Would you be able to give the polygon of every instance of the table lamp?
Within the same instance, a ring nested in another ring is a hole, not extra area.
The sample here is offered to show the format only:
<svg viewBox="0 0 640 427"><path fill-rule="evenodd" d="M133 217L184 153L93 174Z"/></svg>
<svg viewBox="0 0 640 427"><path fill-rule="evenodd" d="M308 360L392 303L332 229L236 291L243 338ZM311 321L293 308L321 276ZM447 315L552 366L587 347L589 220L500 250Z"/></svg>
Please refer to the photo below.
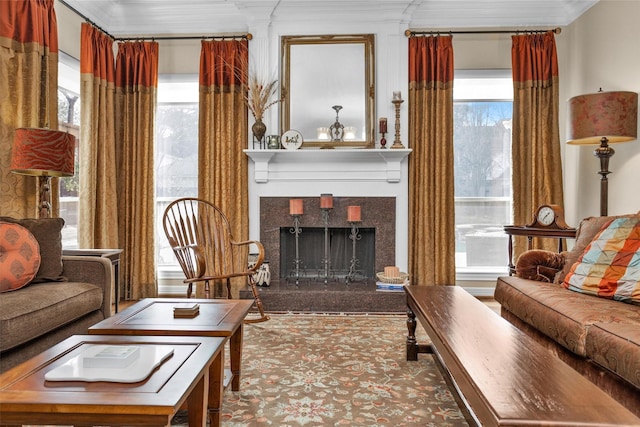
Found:
<svg viewBox="0 0 640 427"><path fill-rule="evenodd" d="M615 152L608 144L613 143L625 142L637 139L638 94L634 92L619 91L615 92L601 92L577 96L570 99L568 107L569 127L569 135L568 144L600 144L594 151L594 155L600 159L601 190L600 199L600 216L606 216L608 212L608 181L607 176L610 172L608 168L609 159Z"/></svg>
<svg viewBox="0 0 640 427"><path fill-rule="evenodd" d="M20 128L15 130L11 165L10 169L14 173L25 175L38 176L40 181L39 206L39 218L47 218L51 216L51 205L50 182L51 177L65 177L74 175L75 137L68 133L56 130L40 128Z"/></svg>

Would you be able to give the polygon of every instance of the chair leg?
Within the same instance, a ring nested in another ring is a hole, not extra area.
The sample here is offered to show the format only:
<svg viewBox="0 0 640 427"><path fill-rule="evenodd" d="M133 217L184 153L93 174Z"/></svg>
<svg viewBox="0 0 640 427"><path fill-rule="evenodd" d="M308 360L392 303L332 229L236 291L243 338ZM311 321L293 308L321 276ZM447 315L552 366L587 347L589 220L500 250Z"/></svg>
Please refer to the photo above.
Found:
<svg viewBox="0 0 640 427"><path fill-rule="evenodd" d="M259 292L256 285L255 281L252 276L248 276L250 285L255 301L257 307L261 317L254 319L245 319L245 323L254 323L263 322L269 320L269 316L265 314Z"/></svg>
<svg viewBox="0 0 640 427"><path fill-rule="evenodd" d="M191 297L193 290L193 283L189 283L188 285L187 292L187 298L191 298Z"/></svg>

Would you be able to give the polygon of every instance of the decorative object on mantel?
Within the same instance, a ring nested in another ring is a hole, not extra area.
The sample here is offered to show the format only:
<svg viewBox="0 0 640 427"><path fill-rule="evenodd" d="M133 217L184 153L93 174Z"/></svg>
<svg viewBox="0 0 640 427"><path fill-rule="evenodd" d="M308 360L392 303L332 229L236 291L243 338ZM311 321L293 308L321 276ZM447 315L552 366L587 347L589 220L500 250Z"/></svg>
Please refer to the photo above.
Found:
<svg viewBox="0 0 640 427"><path fill-rule="evenodd" d="M404 145L400 142L400 107L404 100L402 100L400 91L393 91L393 97L392 102L395 108L395 139L393 145L390 147L393 149L405 149Z"/></svg>
<svg viewBox="0 0 640 427"><path fill-rule="evenodd" d="M303 231L300 227L300 218L303 214L303 199L290 199L289 203L290 209L290 214L293 220L293 227L289 230L291 234L294 234L295 240L295 252L294 267L295 265L294 276L296 285L300 284L299 283L300 275L300 271L301 261L299 255L299 234Z"/></svg>
<svg viewBox="0 0 640 427"><path fill-rule="evenodd" d="M248 78L246 93L244 97L246 105L251 112L255 120L252 126L252 132L254 140L254 146L257 141L262 149L265 145L265 140L266 126L262 120L265 112L273 105L281 101L281 99L271 100L277 91L277 79L270 80L258 76L256 72L250 72Z"/></svg>
<svg viewBox="0 0 640 427"><path fill-rule="evenodd" d="M607 176L610 172L608 169L609 159L615 152L608 143L628 142L637 138L638 93L632 92L603 92L601 88L598 93L577 96L569 99L569 137L568 144L601 144L594 151L594 155L600 159L601 186L600 191L600 216L608 216L608 181Z"/></svg>
<svg viewBox="0 0 640 427"><path fill-rule="evenodd" d="M329 214L333 207L333 194L321 194L320 201L320 207L322 212L322 216L324 225L324 256L322 260L322 263L324 267L324 283L327 284L329 280L330 264L330 256L329 233Z"/></svg>
<svg viewBox="0 0 640 427"><path fill-rule="evenodd" d="M39 218L47 218L51 216L51 204L50 181L51 177L66 177L74 175L74 169L76 138L68 133L56 130L44 128L20 128L15 130L10 171L17 174L39 176Z"/></svg>
<svg viewBox="0 0 640 427"><path fill-rule="evenodd" d="M300 132L292 129L285 132L282 136L281 140L282 146L286 149L292 150L296 150L302 146L303 142L303 138Z"/></svg>
<svg viewBox="0 0 640 427"><path fill-rule="evenodd" d="M363 278L364 276L362 271L358 270L359 262L358 258L356 256L356 242L362 238L358 228L358 223L361 222L361 206L347 206L347 220L351 228L349 239L352 240L352 256L350 263L349 271L346 278L346 283L348 284L355 281L357 277Z"/></svg>
<svg viewBox="0 0 640 427"><path fill-rule="evenodd" d="M280 149L280 136L278 135L269 135L267 138L267 148L270 149Z"/></svg>
<svg viewBox="0 0 640 427"><path fill-rule="evenodd" d="M335 105L331 108L335 110L336 114L335 122L329 127L329 131L330 137L333 142L344 142L344 125L341 124L339 120L339 112L343 107L340 105Z"/></svg>
<svg viewBox="0 0 640 427"><path fill-rule="evenodd" d="M382 136L380 140L380 148L385 150L386 146L386 140L385 135L387 132L387 118L382 116L379 120L379 132Z"/></svg>

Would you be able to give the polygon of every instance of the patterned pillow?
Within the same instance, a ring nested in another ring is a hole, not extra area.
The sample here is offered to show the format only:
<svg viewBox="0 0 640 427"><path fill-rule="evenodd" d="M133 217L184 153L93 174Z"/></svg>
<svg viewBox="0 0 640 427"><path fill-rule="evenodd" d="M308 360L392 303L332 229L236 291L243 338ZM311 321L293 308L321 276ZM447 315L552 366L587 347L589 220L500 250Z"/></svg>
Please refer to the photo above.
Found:
<svg viewBox="0 0 640 427"><path fill-rule="evenodd" d="M3 292L20 289L29 283L36 275L40 266L41 260L38 243L34 236L25 228L17 224L0 222L0 292Z"/></svg>
<svg viewBox="0 0 640 427"><path fill-rule="evenodd" d="M640 217L635 217L613 219L606 223L590 244L586 247L582 255L572 266L563 283L564 287L574 291L616 300L640 304Z"/></svg>
<svg viewBox="0 0 640 427"><path fill-rule="evenodd" d="M17 219L10 217L0 217L0 221L19 224L30 231L36 239L40 247L41 263L40 268L36 276L31 283L58 281L68 281L62 274L63 270L62 255L62 229L65 221L61 218L21 219Z"/></svg>

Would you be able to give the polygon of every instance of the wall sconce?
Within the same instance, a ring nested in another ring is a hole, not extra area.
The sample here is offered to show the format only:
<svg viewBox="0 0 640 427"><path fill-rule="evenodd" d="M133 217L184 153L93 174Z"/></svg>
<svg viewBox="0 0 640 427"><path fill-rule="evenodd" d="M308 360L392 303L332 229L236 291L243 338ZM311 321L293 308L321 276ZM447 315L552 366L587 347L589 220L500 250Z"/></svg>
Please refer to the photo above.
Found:
<svg viewBox="0 0 640 427"><path fill-rule="evenodd" d="M74 176L75 149L76 141L74 136L68 133L56 130L36 128L20 128L15 130L12 154L11 169L12 173L39 177L39 218L47 218L51 216L51 205L50 182L51 177L59 177Z"/></svg>
<svg viewBox="0 0 640 427"><path fill-rule="evenodd" d="M608 144L631 141L637 138L638 94L633 92L605 92L601 91L597 93L577 96L570 99L568 107L569 125L569 137L568 144L601 144L594 150L594 155L600 159L601 190L600 199L600 215L605 217L608 213L608 181L607 176L610 172L608 168L609 159L615 152Z"/></svg>
<svg viewBox="0 0 640 427"><path fill-rule="evenodd" d="M344 127L339 121L339 112L343 107L340 105L335 105L331 107L336 111L336 115L335 122L329 127L330 135L331 140L335 142L342 142L344 139Z"/></svg>

